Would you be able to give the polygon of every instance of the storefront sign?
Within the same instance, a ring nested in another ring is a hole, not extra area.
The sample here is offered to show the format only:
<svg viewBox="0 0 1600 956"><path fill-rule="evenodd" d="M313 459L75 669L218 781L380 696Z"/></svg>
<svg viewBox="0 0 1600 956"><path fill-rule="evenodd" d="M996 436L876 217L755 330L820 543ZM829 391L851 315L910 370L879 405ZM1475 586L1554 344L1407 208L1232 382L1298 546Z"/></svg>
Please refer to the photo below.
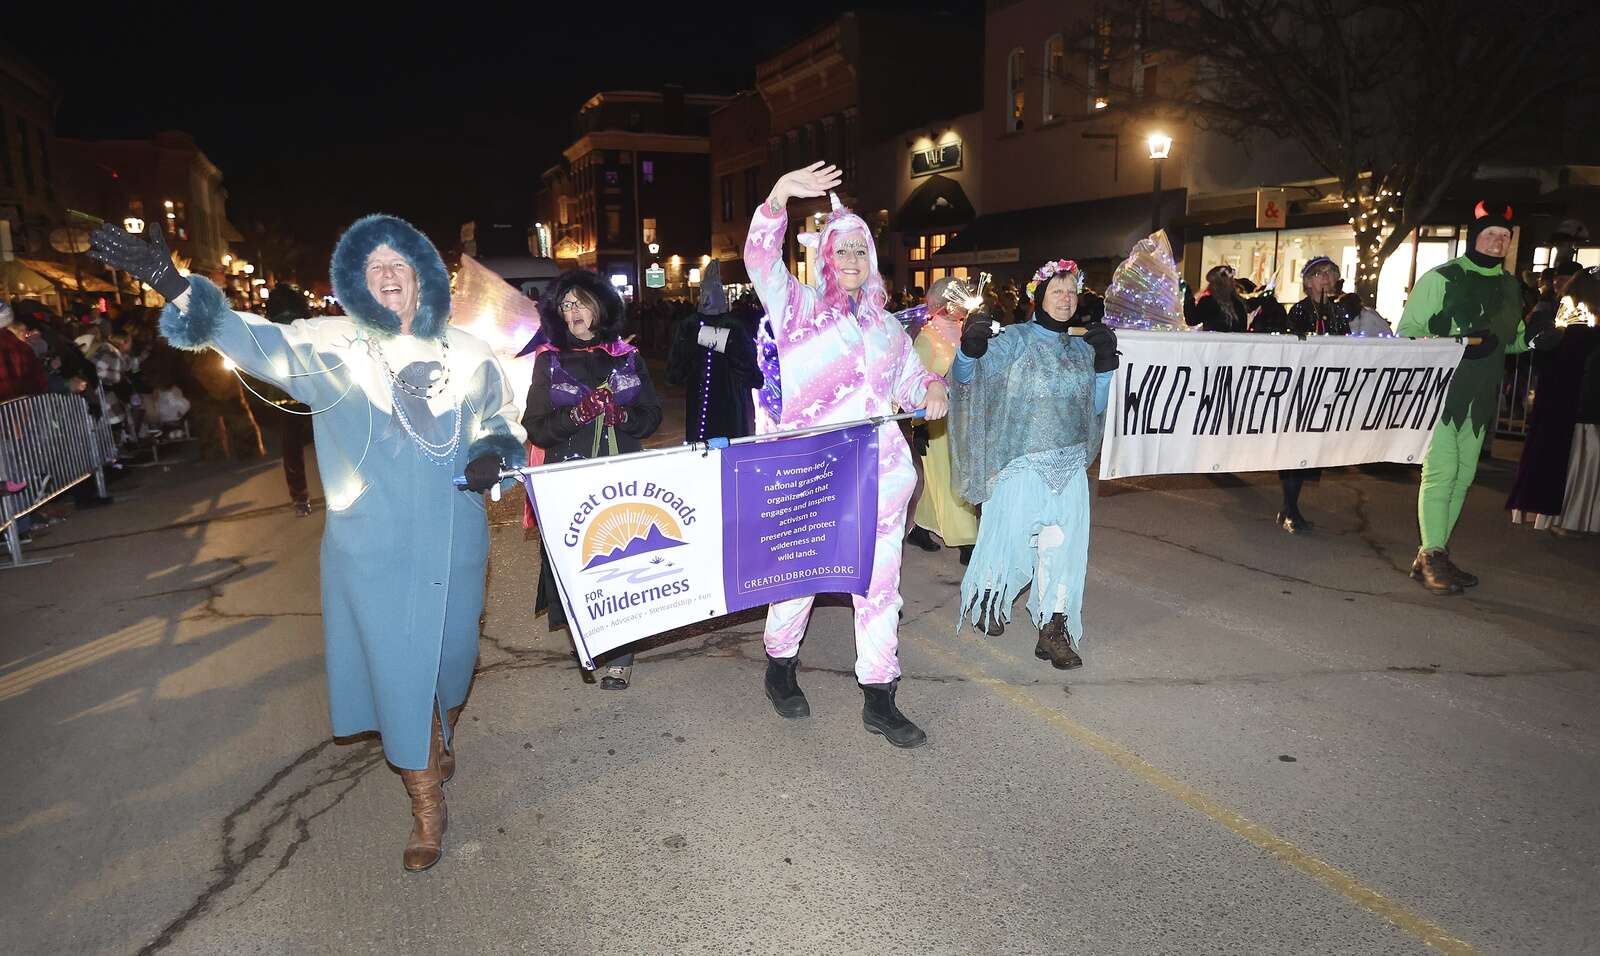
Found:
<svg viewBox="0 0 1600 956"><path fill-rule="evenodd" d="M1287 226L1287 206L1286 191L1282 189L1258 189L1256 199L1256 229L1281 229Z"/></svg>
<svg viewBox="0 0 1600 956"><path fill-rule="evenodd" d="M970 257L970 261L976 264L999 263L1010 263L1020 261L1020 248L1016 247L1008 248L976 251Z"/></svg>
<svg viewBox="0 0 1600 956"><path fill-rule="evenodd" d="M1117 337L1122 360L1113 382L1101 453L1100 478L1121 478L1148 474L1223 473L1346 465L1381 461L1420 465L1464 348L1458 341L1324 336L1303 341L1283 335L1121 331Z"/></svg>
<svg viewBox="0 0 1600 956"><path fill-rule="evenodd" d="M913 151L911 155L911 178L918 178L937 173L962 169L963 144L958 140Z"/></svg>
<svg viewBox="0 0 1600 956"><path fill-rule="evenodd" d="M666 281L666 274L664 269L658 264L653 264L645 270L645 288L664 288Z"/></svg>

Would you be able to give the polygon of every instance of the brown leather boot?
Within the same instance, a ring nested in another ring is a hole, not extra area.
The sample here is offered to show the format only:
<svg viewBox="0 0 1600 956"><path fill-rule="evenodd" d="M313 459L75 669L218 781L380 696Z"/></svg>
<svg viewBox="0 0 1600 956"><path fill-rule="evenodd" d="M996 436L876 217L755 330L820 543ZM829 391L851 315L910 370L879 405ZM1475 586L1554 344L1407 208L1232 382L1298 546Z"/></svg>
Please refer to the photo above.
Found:
<svg viewBox="0 0 1600 956"><path fill-rule="evenodd" d="M1461 568L1452 560L1447 549L1443 553L1452 578L1464 589L1475 587L1479 584L1479 577Z"/></svg>
<svg viewBox="0 0 1600 956"><path fill-rule="evenodd" d="M1082 666L1083 662L1081 658L1072 647L1069 633L1066 627L1063 614L1055 613L1043 626L1040 630L1035 652L1037 658L1050 661L1056 669L1070 669Z"/></svg>
<svg viewBox="0 0 1600 956"><path fill-rule="evenodd" d="M455 730L463 705L447 712L450 730L451 747L447 750L443 748L443 741L437 737L440 730L436 719L434 732L436 736L436 741L440 749L440 758L439 762L441 778L441 785L449 783L456 771L455 736Z"/></svg>
<svg viewBox="0 0 1600 956"><path fill-rule="evenodd" d="M440 775L439 759L441 754L438 716L435 712L429 751L428 767L423 770L400 770L399 774L410 798L414 825L403 854L403 866L407 871L418 872L428 869L441 859L444 833L447 827L447 810Z"/></svg>
<svg viewBox="0 0 1600 956"><path fill-rule="evenodd" d="M1432 593L1439 595L1453 595L1462 593L1462 586L1452 573L1448 558L1442 549L1419 551L1409 575Z"/></svg>

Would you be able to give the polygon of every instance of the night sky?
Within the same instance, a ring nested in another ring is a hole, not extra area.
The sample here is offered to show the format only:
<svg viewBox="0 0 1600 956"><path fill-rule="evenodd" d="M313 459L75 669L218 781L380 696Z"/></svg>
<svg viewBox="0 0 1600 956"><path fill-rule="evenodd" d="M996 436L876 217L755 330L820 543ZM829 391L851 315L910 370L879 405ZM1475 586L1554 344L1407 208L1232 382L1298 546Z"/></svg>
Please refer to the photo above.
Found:
<svg viewBox="0 0 1600 956"><path fill-rule="evenodd" d="M927 10L929 3L728 3L668 5L573 4L590 12L582 16L541 2L484 12L486 4L449 4L425 20L400 3L351 10L332 2L319 7L207 4L186 15L167 14L154 4L127 8L100 24L89 9L75 4L30 5L30 30L13 32L9 42L60 85L57 135L82 138L146 138L162 128L188 131L223 172L231 220L243 230L292 234L310 262L323 261L341 227L365 212L386 211L413 220L444 246L453 243L460 222L494 212L528 216L539 177L571 142L571 120L586 97L602 89L655 89L672 81L692 92L731 93L754 87L754 63L849 8ZM981 3L932 3L932 7L981 11ZM90 30L93 44L62 42Z"/></svg>

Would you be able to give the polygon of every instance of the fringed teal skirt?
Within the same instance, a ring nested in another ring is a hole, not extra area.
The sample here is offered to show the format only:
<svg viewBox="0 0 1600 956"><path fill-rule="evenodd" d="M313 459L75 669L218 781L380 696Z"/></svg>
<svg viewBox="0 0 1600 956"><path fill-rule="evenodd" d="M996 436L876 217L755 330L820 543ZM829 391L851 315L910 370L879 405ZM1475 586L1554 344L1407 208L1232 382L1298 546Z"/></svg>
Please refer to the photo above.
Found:
<svg viewBox="0 0 1600 956"><path fill-rule="evenodd" d="M1064 613L1074 648L1082 642L1081 611L1087 564L1090 516L1087 477L1080 468L1057 494L1052 494L1043 479L1031 469L1014 469L1002 475L991 498L983 506L976 545L962 584L962 621L979 625L986 609L992 606L1003 621L1010 623L1012 602L1026 586L1033 585L1026 608L1038 628L1054 613Z"/></svg>

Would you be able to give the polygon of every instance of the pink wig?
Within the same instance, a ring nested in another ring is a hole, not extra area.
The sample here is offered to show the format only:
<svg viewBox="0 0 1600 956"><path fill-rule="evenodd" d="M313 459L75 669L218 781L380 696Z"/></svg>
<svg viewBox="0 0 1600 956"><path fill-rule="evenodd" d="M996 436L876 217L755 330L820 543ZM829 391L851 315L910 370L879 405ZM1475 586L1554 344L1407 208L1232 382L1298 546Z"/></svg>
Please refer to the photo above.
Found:
<svg viewBox="0 0 1600 956"><path fill-rule="evenodd" d="M860 289L859 309L873 308L881 310L887 305L887 293L879 271L877 254L871 231L860 217L841 205L830 194L834 207L823 228L818 246L818 291L822 307L848 313L847 294L838 281L834 264L833 254L838 244L853 234L859 233L865 243L868 254L868 272L866 280Z"/></svg>

